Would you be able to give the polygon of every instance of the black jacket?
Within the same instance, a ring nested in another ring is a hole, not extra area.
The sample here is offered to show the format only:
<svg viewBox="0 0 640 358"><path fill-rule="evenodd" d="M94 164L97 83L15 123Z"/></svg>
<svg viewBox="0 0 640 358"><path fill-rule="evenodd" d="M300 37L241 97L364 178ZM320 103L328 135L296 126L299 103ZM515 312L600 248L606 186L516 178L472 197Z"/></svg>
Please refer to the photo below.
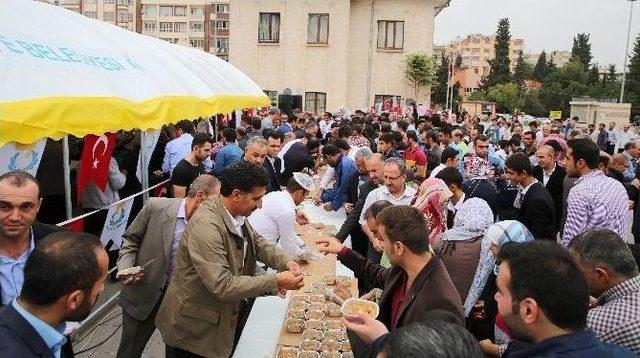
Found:
<svg viewBox="0 0 640 358"><path fill-rule="evenodd" d="M366 198L370 192L379 187L371 181L367 181L360 186L360 194L355 204L354 204L352 212L348 214L346 219L339 231L335 236L339 240L343 242L349 235L358 230L363 233L359 221Z"/></svg>
<svg viewBox="0 0 640 358"><path fill-rule="evenodd" d="M553 199L549 193L540 182L532 185L528 190L522 199L521 206L517 216L519 221L529 230L536 240L549 240L556 241L556 236L557 230L555 224L555 212Z"/></svg>
<svg viewBox="0 0 640 358"><path fill-rule="evenodd" d="M553 199L554 207L556 230L560 229L562 214L561 216L563 205L563 187L564 179L566 175L566 169L558 165L557 164L554 171L551 175L545 187ZM533 175L542 185L543 181L543 169L538 165L533 168Z"/></svg>
<svg viewBox="0 0 640 358"><path fill-rule="evenodd" d="M292 172L300 172L304 169L314 169L315 161L311 154L304 144L298 142L292 145L283 156L285 168L281 178L285 184L292 176Z"/></svg>
<svg viewBox="0 0 640 358"><path fill-rule="evenodd" d="M269 158L266 158L263 164L263 167L266 171L269 177L269 184L266 189L267 193L281 190L281 186L283 186L282 179L280 171L281 171L281 160L278 156L274 160L273 166ZM283 184L286 185L286 183Z"/></svg>

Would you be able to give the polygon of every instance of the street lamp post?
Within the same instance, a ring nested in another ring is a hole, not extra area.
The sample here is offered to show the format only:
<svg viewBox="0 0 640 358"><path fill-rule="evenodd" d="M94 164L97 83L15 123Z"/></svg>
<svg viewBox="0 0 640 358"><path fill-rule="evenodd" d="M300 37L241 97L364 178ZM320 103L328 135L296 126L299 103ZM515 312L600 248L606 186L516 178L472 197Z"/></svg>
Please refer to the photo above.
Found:
<svg viewBox="0 0 640 358"><path fill-rule="evenodd" d="M620 97L619 103L623 103L624 99L624 95L626 78L628 56L629 46L630 37L634 2L637 0L628 0L631 2L630 6L630 10L628 27L628 31L625 52L623 70Z"/></svg>

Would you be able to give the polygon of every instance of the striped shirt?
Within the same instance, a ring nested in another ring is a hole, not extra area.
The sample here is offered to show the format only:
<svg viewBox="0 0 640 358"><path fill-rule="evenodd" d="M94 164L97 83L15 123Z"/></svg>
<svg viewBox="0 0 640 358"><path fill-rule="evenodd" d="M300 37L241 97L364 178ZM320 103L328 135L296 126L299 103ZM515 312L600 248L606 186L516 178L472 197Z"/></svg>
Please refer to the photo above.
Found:
<svg viewBox="0 0 640 358"><path fill-rule="evenodd" d="M623 185L615 179L605 176L601 170L594 170L580 177L570 191L567 200L567 213L562 242L562 246L568 246L572 239L577 235L591 229L609 229L621 236L625 233L625 227L629 210L628 203L628 196Z"/></svg>
<svg viewBox="0 0 640 358"><path fill-rule="evenodd" d="M636 276L622 282L615 286L603 292L598 299L598 306L590 310L587 317L587 325L601 340L622 346L640 355L640 276Z"/></svg>

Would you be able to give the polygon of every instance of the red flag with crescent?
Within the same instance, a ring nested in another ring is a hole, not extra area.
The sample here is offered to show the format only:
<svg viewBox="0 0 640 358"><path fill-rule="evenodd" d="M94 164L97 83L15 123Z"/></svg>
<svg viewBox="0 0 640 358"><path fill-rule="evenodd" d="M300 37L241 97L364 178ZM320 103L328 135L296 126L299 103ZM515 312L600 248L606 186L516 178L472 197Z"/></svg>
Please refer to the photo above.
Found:
<svg viewBox="0 0 640 358"><path fill-rule="evenodd" d="M101 136L89 135L85 137L81 161L79 167L77 192L78 201L79 201L86 186L90 180L94 181L100 190L104 192L107 182L111 157L115 146L115 133L107 133Z"/></svg>

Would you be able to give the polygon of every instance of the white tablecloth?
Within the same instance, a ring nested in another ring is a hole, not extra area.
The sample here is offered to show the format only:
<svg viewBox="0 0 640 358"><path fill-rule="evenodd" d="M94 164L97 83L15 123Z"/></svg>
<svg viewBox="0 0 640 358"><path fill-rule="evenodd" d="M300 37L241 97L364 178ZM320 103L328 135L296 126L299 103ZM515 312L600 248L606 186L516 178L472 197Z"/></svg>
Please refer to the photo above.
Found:
<svg viewBox="0 0 640 358"><path fill-rule="evenodd" d="M288 304L289 294L286 300L275 296L261 297L256 299L238 344L238 346L233 356L235 358L251 358L274 357L276 348ZM334 225L337 231L347 217L343 208L337 212L326 212L322 209L314 206L311 202L306 201L302 205L303 209L309 218L311 222L322 222L326 225ZM347 268L338 261L336 261L336 275L353 276L353 272ZM346 239L345 244L350 246L350 239Z"/></svg>

